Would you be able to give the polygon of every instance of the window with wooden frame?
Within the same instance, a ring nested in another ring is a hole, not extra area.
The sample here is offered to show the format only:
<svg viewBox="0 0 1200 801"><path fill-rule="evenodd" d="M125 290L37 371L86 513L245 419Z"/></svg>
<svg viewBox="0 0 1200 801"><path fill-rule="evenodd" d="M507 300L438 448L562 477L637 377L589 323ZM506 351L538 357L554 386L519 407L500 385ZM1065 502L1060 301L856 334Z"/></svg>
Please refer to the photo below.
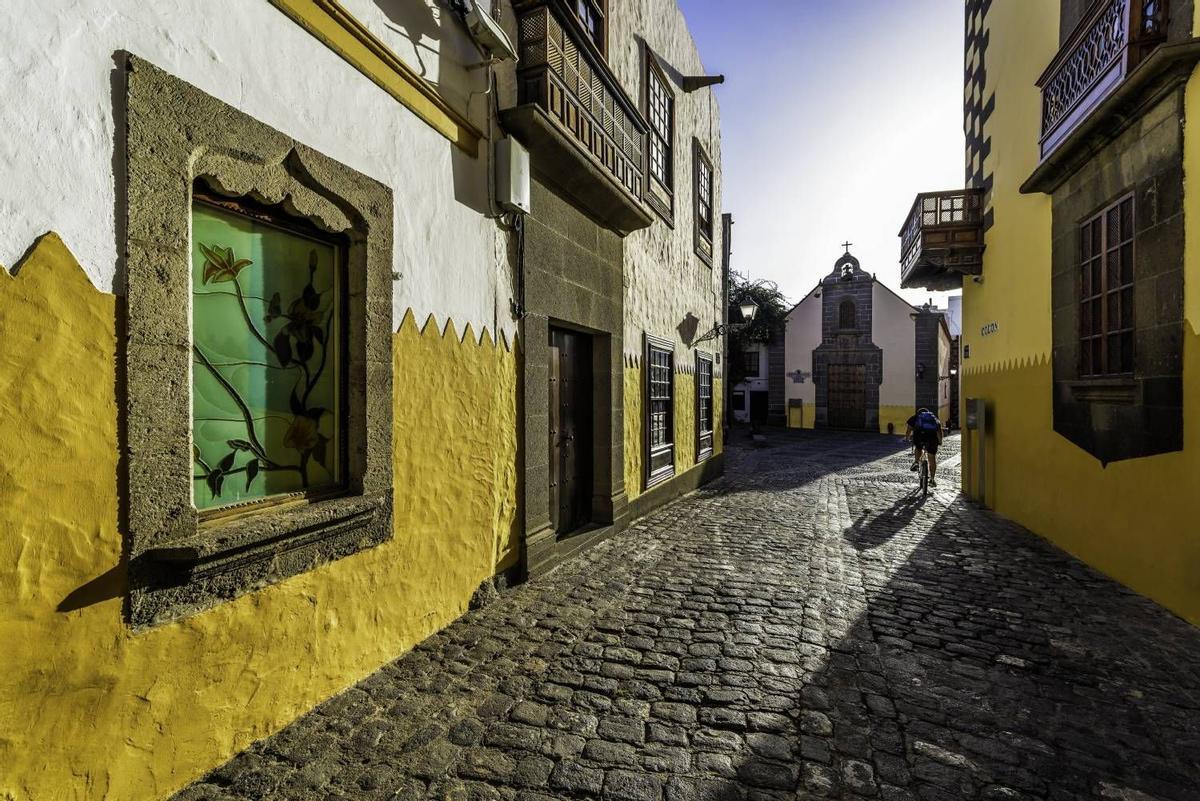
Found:
<svg viewBox="0 0 1200 801"><path fill-rule="evenodd" d="M650 180L647 187L647 198L653 208L669 223L673 223L674 199L674 95L667 78L654 55L647 50L646 56L645 105L650 126L648 155Z"/></svg>
<svg viewBox="0 0 1200 801"><path fill-rule="evenodd" d="M1134 351L1134 197L1130 193L1080 225L1080 376L1090 377L1132 374Z"/></svg>
<svg viewBox="0 0 1200 801"><path fill-rule="evenodd" d="M744 377L748 379L759 377L760 371L760 352L756 349L743 351L743 367Z"/></svg>
<svg viewBox="0 0 1200 801"><path fill-rule="evenodd" d="M696 386L697 408L696 412L697 428L697 462L704 460L712 454L714 448L713 429L713 359L711 355L698 353L696 357Z"/></svg>
<svg viewBox="0 0 1200 801"><path fill-rule="evenodd" d="M693 141L695 230L694 235L696 252L707 265L711 267L713 258L714 213L714 173L712 163L698 140Z"/></svg>
<svg viewBox="0 0 1200 801"><path fill-rule="evenodd" d="M645 351L646 389L645 425L646 431L646 486L650 487L674 475L674 386L673 382L674 366L673 346L671 342L647 335Z"/></svg>
<svg viewBox="0 0 1200 801"><path fill-rule="evenodd" d="M606 55L607 29L606 0L574 0L573 7L574 12L585 32L602 54Z"/></svg>

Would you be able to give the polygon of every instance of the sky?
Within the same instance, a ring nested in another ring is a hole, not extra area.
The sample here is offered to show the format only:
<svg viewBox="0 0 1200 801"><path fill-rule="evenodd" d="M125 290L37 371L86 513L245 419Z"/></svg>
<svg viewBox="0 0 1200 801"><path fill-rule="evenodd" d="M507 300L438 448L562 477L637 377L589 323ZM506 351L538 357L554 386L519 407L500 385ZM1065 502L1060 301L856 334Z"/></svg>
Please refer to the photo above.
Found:
<svg viewBox="0 0 1200 801"><path fill-rule="evenodd" d="M734 215L731 267L753 279L772 279L791 300L799 301L833 266L848 239L863 268L916 304L931 298L945 307L945 293L899 289L899 232L917 192L958 188L964 184L964 138L962 128L963 56L963 0L678 0L710 74L723 73L727 81L716 90L722 119L723 210Z"/></svg>

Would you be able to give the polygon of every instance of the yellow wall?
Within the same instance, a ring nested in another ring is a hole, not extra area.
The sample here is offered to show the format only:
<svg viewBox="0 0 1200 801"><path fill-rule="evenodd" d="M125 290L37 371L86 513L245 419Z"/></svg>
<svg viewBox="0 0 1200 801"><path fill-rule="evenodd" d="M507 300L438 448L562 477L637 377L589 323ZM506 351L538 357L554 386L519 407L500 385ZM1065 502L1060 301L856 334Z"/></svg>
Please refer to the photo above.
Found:
<svg viewBox="0 0 1200 801"><path fill-rule="evenodd" d="M893 426L895 434L904 435L908 419L913 416L915 410L912 401L905 405L891 405L885 406L881 404L879 410L879 427L880 433L887 433L887 427L890 422Z"/></svg>
<svg viewBox="0 0 1200 801"><path fill-rule="evenodd" d="M642 456L643 442L643 400L642 373L640 360L632 356L626 356L624 375L624 445L625 487L627 497L630 502L643 492L643 478L644 464Z"/></svg>
<svg viewBox="0 0 1200 801"><path fill-rule="evenodd" d="M627 499L631 501L644 492L643 429L643 416L644 412L641 362L635 356L626 356L624 372L624 474ZM674 377L675 396L674 400L675 470L677 476L696 466L696 377L694 373L677 372ZM723 452L723 380L715 375L713 379L714 454Z"/></svg>
<svg viewBox="0 0 1200 801"><path fill-rule="evenodd" d="M10 644L0 680L0 797L19 799L148 799L163 797L409 648L461 614L477 584L517 557L516 460L517 355L506 345L439 333L435 324L419 332L410 315L395 336L396 535L391 541L188 618L134 635L120 618L125 582L117 520L117 459L114 297L96 291L59 238L47 234L24 261L15 278L0 276L0 580L0 640Z"/></svg>
<svg viewBox="0 0 1200 801"><path fill-rule="evenodd" d="M993 208L996 222L987 234L982 283L963 283L964 344L970 346L970 358L963 361L962 398L986 398L991 429L987 444L987 504L1191 621L1200 623L1200 538L1195 536L1200 500L1192 485L1200 470L1200 448L1193 425L1186 427L1184 452L1112 463L1106 467L1053 431L1052 404L1050 257L1050 198L1045 195L1019 195L1017 187L1036 167L1040 103L1034 80L1057 50L1057 4L1027 1L992 4L987 19L991 34L986 55L989 91L996 91L996 109L986 128L993 144L984 171L994 173ZM1200 374L1196 332L1200 303L1195 288L1200 280L1200 193L1186 192L1187 242L1185 256L1185 421L1200 420L1200 395L1195 390ZM1200 140L1189 132L1185 146L1185 171L1200 175ZM1188 111L1200 108L1200 87L1194 75L1186 89ZM970 471L977 454L966 448L963 455L964 479L976 490ZM996 322L997 332L981 337L980 326Z"/></svg>
<svg viewBox="0 0 1200 801"><path fill-rule="evenodd" d="M680 475L696 465L696 377L694 373L676 372L674 379L674 436L675 448L674 453L675 475Z"/></svg>
<svg viewBox="0 0 1200 801"><path fill-rule="evenodd" d="M788 427L793 428L814 429L815 425L815 405L806 401L804 407L800 408L789 407L787 411L787 423Z"/></svg>

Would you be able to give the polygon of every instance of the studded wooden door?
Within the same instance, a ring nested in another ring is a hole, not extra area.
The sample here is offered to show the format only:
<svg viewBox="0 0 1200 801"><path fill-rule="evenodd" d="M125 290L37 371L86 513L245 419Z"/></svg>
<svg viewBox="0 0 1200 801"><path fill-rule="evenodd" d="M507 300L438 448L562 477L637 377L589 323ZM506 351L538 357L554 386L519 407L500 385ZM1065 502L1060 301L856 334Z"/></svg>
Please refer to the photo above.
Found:
<svg viewBox="0 0 1200 801"><path fill-rule="evenodd" d="M549 487L551 522L556 534L561 535L581 527L590 521L592 476L591 381L591 344L588 335L560 329L550 329L549 396L549 439L550 483Z"/></svg>
<svg viewBox="0 0 1200 801"><path fill-rule="evenodd" d="M864 430L866 421L865 384L865 375L866 369L864 365L841 365L836 364L828 366L827 417L829 428Z"/></svg>

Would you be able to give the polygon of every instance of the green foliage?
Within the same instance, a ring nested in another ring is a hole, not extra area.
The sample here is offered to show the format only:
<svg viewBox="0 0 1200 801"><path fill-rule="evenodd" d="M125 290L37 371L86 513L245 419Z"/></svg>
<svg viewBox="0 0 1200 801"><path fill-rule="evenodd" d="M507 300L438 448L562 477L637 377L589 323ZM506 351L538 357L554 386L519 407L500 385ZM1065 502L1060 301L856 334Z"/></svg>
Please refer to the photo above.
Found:
<svg viewBox="0 0 1200 801"><path fill-rule="evenodd" d="M729 278L729 322L734 325L741 322L739 306L748 300L753 301L758 307L753 321L748 327L738 327L731 331L728 337L729 362L726 368L728 385L733 386L742 381L745 375L744 364L741 354L745 346L750 343L770 343L782 337L786 326L786 317L792 306L774 282L762 279L752 281L746 276L731 270Z"/></svg>

